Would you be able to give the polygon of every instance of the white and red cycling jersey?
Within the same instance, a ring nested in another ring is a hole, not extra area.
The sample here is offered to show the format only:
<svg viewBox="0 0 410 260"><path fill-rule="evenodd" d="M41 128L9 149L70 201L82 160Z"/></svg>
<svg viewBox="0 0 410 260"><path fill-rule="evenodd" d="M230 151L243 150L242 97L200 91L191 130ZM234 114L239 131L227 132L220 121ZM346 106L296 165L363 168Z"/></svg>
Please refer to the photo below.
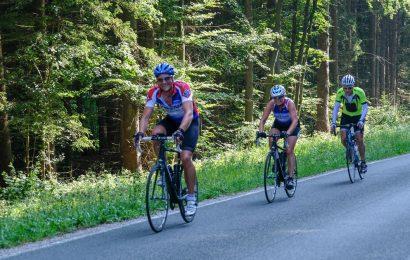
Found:
<svg viewBox="0 0 410 260"><path fill-rule="evenodd" d="M184 112L183 108L182 103L189 101L193 102L193 119L198 118L199 112L195 103L193 100L193 96L190 87L187 83L180 81L174 81L172 89L172 105L169 105L161 96L162 91L158 85L154 85L153 87L148 90L146 103L146 107L153 108L157 104L165 109L168 117L174 121L180 123L184 116Z"/></svg>

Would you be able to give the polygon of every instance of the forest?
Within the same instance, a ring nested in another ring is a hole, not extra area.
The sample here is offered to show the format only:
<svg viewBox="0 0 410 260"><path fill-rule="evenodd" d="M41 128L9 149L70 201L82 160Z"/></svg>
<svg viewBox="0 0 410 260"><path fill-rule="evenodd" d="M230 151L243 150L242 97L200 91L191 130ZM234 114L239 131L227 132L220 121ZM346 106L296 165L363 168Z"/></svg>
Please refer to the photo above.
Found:
<svg viewBox="0 0 410 260"><path fill-rule="evenodd" d="M126 169L132 171L144 169L153 158L152 151L139 156L135 153L132 137L145 104L146 91L155 83L153 67L164 60L176 67L176 78L190 83L201 114L201 134L195 157L201 159L214 156L222 151L251 146L262 110L269 99L269 90L275 83L286 86L287 95L295 101L302 126L302 136L312 136L319 132L329 132L329 118L341 77L348 73L354 75L358 86L364 89L370 101L370 110L385 112L394 109L409 110L410 62L410 2L403 0L196 0L121 0L113 1L91 0L2 0L0 4L0 173L0 186L5 187L7 175L17 172L25 174L33 172L41 179L56 178L69 181L88 171L98 172L108 170L114 172ZM163 115L157 108L152 125Z"/></svg>

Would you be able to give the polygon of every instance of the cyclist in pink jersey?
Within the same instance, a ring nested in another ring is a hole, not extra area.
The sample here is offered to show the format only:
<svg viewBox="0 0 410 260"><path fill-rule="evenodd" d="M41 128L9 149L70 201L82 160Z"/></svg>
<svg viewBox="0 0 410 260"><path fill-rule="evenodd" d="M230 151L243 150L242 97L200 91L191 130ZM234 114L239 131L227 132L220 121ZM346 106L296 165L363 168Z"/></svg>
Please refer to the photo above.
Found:
<svg viewBox="0 0 410 260"><path fill-rule="evenodd" d="M174 67L166 63L160 63L154 70L154 74L158 83L148 90L146 104L140 122L138 131L134 137L134 142L137 143L143 137L148 125L149 120L156 104L165 109L167 115L153 128L152 135L156 135L160 134L167 135L172 135L177 141L181 142L181 159L184 169L186 182L188 187L186 215L194 215L197 207L196 198L194 189L195 185L196 171L192 159L199 135L199 112L193 98L192 92L189 85L182 81L174 81Z"/></svg>

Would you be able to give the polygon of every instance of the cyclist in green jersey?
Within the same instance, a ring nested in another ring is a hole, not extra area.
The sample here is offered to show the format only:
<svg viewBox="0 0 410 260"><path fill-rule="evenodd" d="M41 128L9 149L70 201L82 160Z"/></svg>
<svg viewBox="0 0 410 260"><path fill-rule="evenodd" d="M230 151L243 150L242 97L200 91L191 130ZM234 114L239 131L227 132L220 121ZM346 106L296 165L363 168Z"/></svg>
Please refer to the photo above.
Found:
<svg viewBox="0 0 410 260"><path fill-rule="evenodd" d="M340 124L344 125L352 123L356 125L354 129L361 159L361 169L364 174L367 170L367 166L365 160L365 147L363 139L364 126L366 117L368 110L368 103L364 90L355 86L355 81L353 76L348 74L343 77L341 81L342 88L338 89L336 96L336 100L332 116L332 122L331 129L333 133L335 133L336 123L340 107L342 106L342 114ZM343 127L341 129L341 139L342 143L346 148L346 134L347 128Z"/></svg>

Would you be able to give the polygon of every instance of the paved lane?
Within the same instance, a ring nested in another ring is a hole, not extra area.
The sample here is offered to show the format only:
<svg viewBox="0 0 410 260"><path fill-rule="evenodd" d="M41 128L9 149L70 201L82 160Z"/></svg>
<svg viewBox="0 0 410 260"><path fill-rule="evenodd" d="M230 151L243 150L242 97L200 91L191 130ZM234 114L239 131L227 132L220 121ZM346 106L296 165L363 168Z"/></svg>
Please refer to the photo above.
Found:
<svg viewBox="0 0 410 260"><path fill-rule="evenodd" d="M236 198L199 208L195 221L191 224L184 224L178 213L169 217L166 228L162 233L154 234L145 221L105 232L55 244L50 246L14 255L9 259L274 259L410 259L410 154L402 156L369 164L368 171L364 180L351 184L345 170L308 178L299 183L297 193L293 199L287 199L284 191L280 189L276 202L267 205L263 191L256 191ZM10 255L11 251L2 250L0 256ZM16 248L13 253L18 252Z"/></svg>

